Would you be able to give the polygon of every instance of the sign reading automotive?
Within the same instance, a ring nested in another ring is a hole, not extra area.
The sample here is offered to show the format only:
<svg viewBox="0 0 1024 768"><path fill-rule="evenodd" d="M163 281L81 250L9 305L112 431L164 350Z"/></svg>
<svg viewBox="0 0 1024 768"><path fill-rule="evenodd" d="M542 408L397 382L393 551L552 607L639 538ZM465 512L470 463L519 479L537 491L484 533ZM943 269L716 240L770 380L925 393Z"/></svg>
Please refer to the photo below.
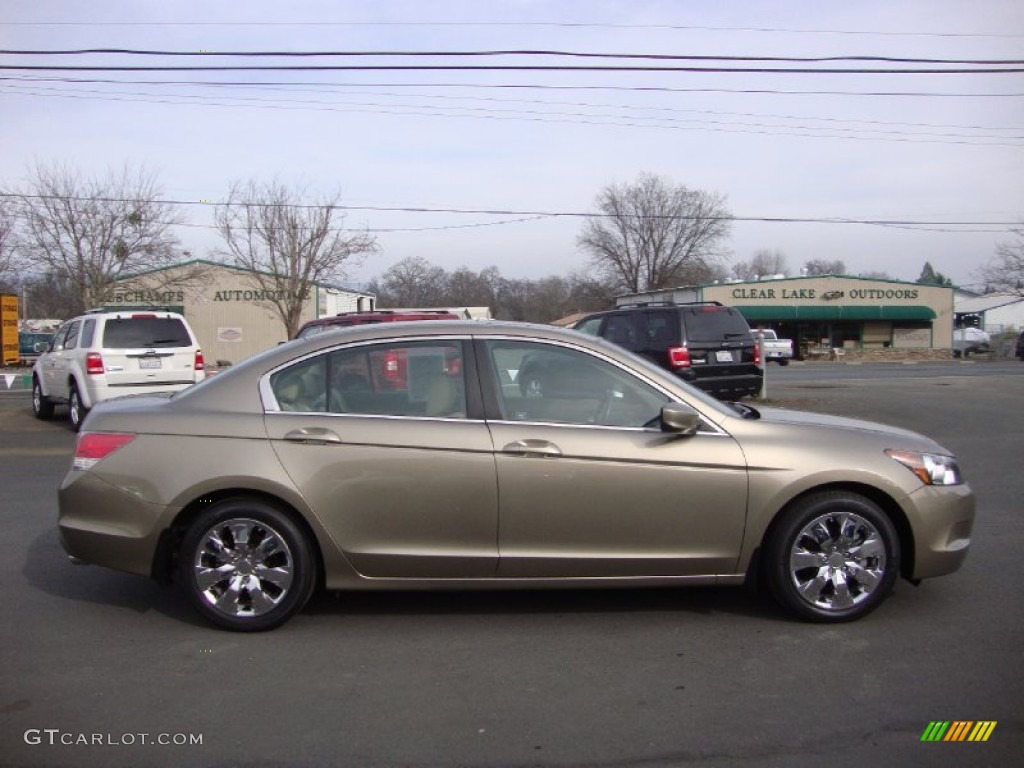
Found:
<svg viewBox="0 0 1024 768"><path fill-rule="evenodd" d="M13 295L1 295L0 300L0 341L2 341L2 365L16 365L19 360L18 327L18 318L19 314L17 297Z"/></svg>

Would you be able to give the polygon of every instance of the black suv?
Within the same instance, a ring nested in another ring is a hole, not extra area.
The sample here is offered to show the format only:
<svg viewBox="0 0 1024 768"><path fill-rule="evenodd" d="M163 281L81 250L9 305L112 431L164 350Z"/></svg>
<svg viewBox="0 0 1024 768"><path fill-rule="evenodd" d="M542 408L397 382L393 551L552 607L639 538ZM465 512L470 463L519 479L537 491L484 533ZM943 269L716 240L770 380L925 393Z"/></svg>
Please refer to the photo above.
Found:
<svg viewBox="0 0 1024 768"><path fill-rule="evenodd" d="M700 302L680 304L649 304L629 305L587 316L573 326L578 330L602 337L650 359L660 366L675 373L684 380L719 398L729 400L759 394L763 378L757 347L745 318L736 309L717 302Z"/></svg>

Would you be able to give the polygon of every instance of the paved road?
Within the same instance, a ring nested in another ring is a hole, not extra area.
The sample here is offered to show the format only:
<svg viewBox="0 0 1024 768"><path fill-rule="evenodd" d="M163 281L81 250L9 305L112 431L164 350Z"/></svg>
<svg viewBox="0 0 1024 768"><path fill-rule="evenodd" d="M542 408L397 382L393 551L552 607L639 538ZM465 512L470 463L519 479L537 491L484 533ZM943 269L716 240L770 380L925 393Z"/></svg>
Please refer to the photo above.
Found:
<svg viewBox="0 0 1024 768"><path fill-rule="evenodd" d="M54 491L69 461L74 438L63 423L34 422L23 397L0 398L0 484L4 534L0 539L4 621L0 622L0 766L598 766L901 766L1018 764L1024 749L1022 624L1024 609L1018 587L1024 530L1021 513L1024 377L1010 375L865 381L822 387L809 380L775 388L778 403L882 420L930 433L958 453L979 497L980 513L972 552L961 572L916 588L902 583L889 602L864 622L828 628L789 621L762 599L742 590L711 589L479 594L373 594L321 596L281 630L252 637L215 631L197 620L177 594L133 576L67 564L56 540ZM926 744L919 740L930 720L997 720L991 739L985 744ZM141 744L145 740L201 737L202 745ZM106 743L61 745L60 740L90 741L95 733Z"/></svg>

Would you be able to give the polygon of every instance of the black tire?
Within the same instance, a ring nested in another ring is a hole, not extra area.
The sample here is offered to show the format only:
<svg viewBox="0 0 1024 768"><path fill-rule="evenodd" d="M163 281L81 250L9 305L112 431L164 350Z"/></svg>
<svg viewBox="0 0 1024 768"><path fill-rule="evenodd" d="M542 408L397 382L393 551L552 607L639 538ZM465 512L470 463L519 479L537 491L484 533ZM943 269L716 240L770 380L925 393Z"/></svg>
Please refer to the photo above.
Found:
<svg viewBox="0 0 1024 768"><path fill-rule="evenodd" d="M846 492L824 492L802 499L786 511L772 530L765 544L763 566L768 587L779 604L801 618L818 622L841 622L859 619L878 607L892 590L900 569L900 549L898 533L890 520L878 505L863 496Z"/></svg>
<svg viewBox="0 0 1024 768"><path fill-rule="evenodd" d="M779 365L783 367L788 366L790 360L786 359L781 359L778 361Z"/></svg>
<svg viewBox="0 0 1024 768"><path fill-rule="evenodd" d="M74 432L79 432L88 413L88 409L84 407L76 384L72 384L68 396L68 416L71 427Z"/></svg>
<svg viewBox="0 0 1024 768"><path fill-rule="evenodd" d="M288 515L278 507L261 500L249 498L233 498L219 502L201 513L186 531L178 557L179 578L193 606L204 618L221 627L236 631L265 631L279 626L304 607L315 587L316 561L309 539Z"/></svg>
<svg viewBox="0 0 1024 768"><path fill-rule="evenodd" d="M38 378L33 377L32 384L32 408L35 418L42 420L49 420L53 418L55 405L43 393Z"/></svg>

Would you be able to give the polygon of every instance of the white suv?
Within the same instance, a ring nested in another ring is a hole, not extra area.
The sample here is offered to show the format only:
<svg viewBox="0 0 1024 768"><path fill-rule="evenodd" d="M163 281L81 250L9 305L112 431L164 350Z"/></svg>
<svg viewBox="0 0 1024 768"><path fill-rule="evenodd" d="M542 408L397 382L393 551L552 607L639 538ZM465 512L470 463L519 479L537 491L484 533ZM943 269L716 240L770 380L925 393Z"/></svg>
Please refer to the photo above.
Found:
<svg viewBox="0 0 1024 768"><path fill-rule="evenodd" d="M32 405L35 416L40 419L52 419L56 403L66 403L72 428L78 431L89 409L97 403L119 396L181 390L203 379L205 375L203 354L191 329L181 314L165 311L96 311L74 318L63 325L34 365L32 384Z"/></svg>

